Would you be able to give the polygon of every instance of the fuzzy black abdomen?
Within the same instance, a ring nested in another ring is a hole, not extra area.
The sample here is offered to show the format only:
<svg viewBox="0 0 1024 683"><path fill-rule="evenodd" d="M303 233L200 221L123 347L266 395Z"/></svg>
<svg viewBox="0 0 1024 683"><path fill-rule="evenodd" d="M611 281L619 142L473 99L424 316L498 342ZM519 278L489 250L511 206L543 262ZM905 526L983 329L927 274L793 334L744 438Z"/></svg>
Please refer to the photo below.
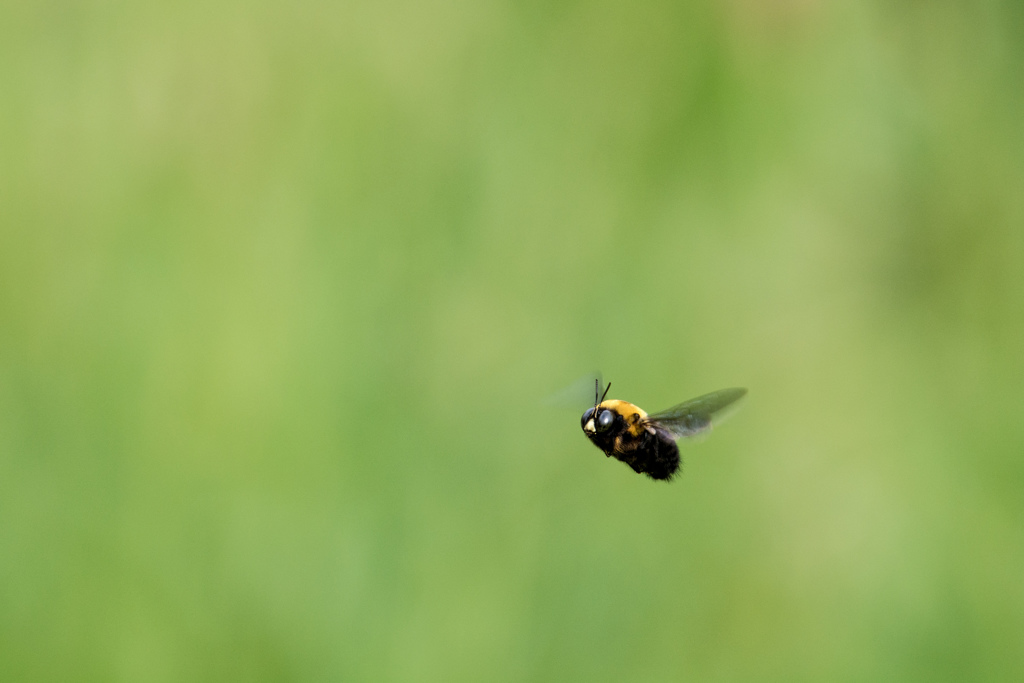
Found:
<svg viewBox="0 0 1024 683"><path fill-rule="evenodd" d="M641 438L620 440L619 447L612 451L611 455L624 462L637 472L642 473L655 480L668 480L679 470L680 460L678 448L674 439L671 435L660 430L653 433L645 431Z"/></svg>

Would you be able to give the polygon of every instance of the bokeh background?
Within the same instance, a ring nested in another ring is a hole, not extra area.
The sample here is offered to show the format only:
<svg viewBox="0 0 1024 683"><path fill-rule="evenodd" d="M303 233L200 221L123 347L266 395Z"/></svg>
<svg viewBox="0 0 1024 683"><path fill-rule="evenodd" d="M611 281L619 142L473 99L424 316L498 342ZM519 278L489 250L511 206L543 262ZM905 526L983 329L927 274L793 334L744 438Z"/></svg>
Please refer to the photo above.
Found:
<svg viewBox="0 0 1024 683"><path fill-rule="evenodd" d="M1010 681L1024 676L1024 11L1016 2L830 2L807 0L688 2L321 1L144 3L97 1L6 3L0 11L0 679L7 681ZM684 446L685 474L670 485L646 480L598 452L579 432L580 405L544 401L595 369L613 382L613 395L654 410L727 385L751 388L743 410L705 441Z"/></svg>

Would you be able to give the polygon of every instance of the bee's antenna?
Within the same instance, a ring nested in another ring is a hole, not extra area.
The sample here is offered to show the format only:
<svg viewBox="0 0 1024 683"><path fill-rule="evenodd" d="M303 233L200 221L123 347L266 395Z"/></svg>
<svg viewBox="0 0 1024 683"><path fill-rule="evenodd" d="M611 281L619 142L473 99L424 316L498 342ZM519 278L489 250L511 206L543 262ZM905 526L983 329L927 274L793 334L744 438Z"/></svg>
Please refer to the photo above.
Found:
<svg viewBox="0 0 1024 683"><path fill-rule="evenodd" d="M595 378L595 404L594 408L595 414L597 408L607 395L610 388L610 382L606 387L603 394L601 394L600 389L600 380Z"/></svg>

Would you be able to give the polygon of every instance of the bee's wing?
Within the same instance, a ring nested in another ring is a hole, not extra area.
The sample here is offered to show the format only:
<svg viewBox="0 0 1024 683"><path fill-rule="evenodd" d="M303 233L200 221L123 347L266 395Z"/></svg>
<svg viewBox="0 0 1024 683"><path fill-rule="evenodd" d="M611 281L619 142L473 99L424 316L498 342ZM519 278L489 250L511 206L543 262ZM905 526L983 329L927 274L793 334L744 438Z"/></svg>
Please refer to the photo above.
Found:
<svg viewBox="0 0 1024 683"><path fill-rule="evenodd" d="M590 406L596 405L594 398L595 384L603 389L603 380L600 372L595 372L583 376L563 388L548 395L542 401L543 405L557 407L565 407L582 410Z"/></svg>
<svg viewBox="0 0 1024 683"><path fill-rule="evenodd" d="M692 437L711 428L713 424L718 424L729 411L725 411L748 392L743 388L731 388L710 393L690 400L658 413L646 416L645 422L668 431L676 438Z"/></svg>

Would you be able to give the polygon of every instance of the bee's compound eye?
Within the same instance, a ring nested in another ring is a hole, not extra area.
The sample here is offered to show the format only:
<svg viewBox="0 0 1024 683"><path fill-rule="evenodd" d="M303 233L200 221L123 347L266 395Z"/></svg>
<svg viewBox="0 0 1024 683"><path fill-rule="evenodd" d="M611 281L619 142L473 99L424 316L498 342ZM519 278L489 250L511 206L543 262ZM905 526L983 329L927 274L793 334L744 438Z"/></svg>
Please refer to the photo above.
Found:
<svg viewBox="0 0 1024 683"><path fill-rule="evenodd" d="M581 419L581 426L585 426L588 421L592 418L594 412L594 408L589 408L583 415Z"/></svg>
<svg viewBox="0 0 1024 683"><path fill-rule="evenodd" d="M612 411L608 410L603 410L598 417L597 424L598 429L602 431L610 428L614 420L614 415Z"/></svg>

